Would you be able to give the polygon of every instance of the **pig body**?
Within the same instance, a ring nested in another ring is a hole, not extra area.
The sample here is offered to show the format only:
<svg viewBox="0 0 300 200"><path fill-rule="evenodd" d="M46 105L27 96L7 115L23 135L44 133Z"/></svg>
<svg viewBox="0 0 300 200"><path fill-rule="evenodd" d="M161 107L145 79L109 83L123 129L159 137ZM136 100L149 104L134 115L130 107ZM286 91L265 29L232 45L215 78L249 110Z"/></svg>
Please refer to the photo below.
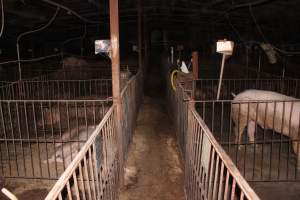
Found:
<svg viewBox="0 0 300 200"><path fill-rule="evenodd" d="M232 119L235 125L234 129L235 133L236 143L241 143L242 135L245 128L247 125L247 131L250 143L253 143L255 139L254 136L255 128L256 124L265 129L274 130L274 131L289 137L293 140L298 140L299 123L300 107L300 102L294 100L298 99L278 93L269 91L257 90L247 90L237 95L236 95L232 103L231 111ZM300 144L297 142L293 142L293 149L298 158L297 167L300 170Z"/></svg>
<svg viewBox="0 0 300 200"><path fill-rule="evenodd" d="M84 59L78 58L72 56L70 57L64 58L63 61L63 65L65 69L68 68L68 69L71 68L75 68L88 66L87 60L86 62Z"/></svg>
<svg viewBox="0 0 300 200"><path fill-rule="evenodd" d="M120 81L121 89L125 87L126 84L132 76L132 74L128 68L125 70L120 71Z"/></svg>
<svg viewBox="0 0 300 200"><path fill-rule="evenodd" d="M70 106L68 110L64 104L64 106L60 106L60 107L56 105L57 106L53 106L50 108L45 108L43 111L43 119L41 118L39 119L38 124L39 127L55 125L56 124L67 124L69 119L70 123L74 121L81 119L82 120L87 120L88 123L94 122L94 120L97 120L104 115L109 108L110 107L99 107L99 105L94 106L90 106L90 105L85 107L83 106L78 106L77 108L73 107Z"/></svg>
<svg viewBox="0 0 300 200"><path fill-rule="evenodd" d="M69 165L84 144L88 139L95 129L95 126L87 126L89 127L84 126L80 126L80 127L72 129L71 132L67 131L63 133L61 138L62 142L60 143L56 143L55 146L55 151L53 155L48 159L44 160L43 163L48 163L50 164L55 162L60 163L64 163L66 167L68 165ZM80 142L73 142L75 141L82 141Z"/></svg>
<svg viewBox="0 0 300 200"><path fill-rule="evenodd" d="M77 128L73 128L70 132L66 131L61 138L62 142L57 142L55 145L55 150L54 155L53 153L49 159L42 160L44 164L61 163L65 165L63 166L68 166L72 161L80 150L84 145L85 143L93 133L96 127L96 126L81 126ZM103 166L105 173L108 173L108 169L110 169L113 163L116 158L117 152L117 147L116 138L114 134L107 132L106 135L101 135L104 133L99 133L103 141L102 141L105 145L101 147L98 143L97 145L103 155L96 155L103 158L100 161Z"/></svg>

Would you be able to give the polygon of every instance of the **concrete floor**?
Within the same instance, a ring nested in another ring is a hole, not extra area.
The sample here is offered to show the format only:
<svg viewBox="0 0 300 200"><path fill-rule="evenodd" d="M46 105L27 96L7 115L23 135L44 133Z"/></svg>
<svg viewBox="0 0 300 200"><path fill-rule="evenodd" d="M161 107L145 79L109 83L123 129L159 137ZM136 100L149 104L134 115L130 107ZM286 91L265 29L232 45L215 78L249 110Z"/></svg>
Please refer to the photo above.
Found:
<svg viewBox="0 0 300 200"><path fill-rule="evenodd" d="M121 200L173 200L184 200L183 175L183 169L176 143L174 130L167 114L166 107L163 100L159 100L145 96L144 102L140 110L139 116L137 121L137 125L129 153L126 165L127 169L135 168L137 172L136 177L129 182L125 182L126 186L122 189L120 197Z"/></svg>

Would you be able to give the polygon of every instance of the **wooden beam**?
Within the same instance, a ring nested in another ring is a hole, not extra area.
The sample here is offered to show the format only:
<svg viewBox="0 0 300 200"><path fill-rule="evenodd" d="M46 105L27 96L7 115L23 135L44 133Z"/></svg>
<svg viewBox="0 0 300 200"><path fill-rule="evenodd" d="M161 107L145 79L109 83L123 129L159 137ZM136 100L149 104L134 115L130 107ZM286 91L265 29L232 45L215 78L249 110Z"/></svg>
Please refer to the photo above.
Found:
<svg viewBox="0 0 300 200"><path fill-rule="evenodd" d="M198 52L194 51L193 53L192 51L192 65L193 77L194 81L196 79L198 79L199 75L199 57Z"/></svg>
<svg viewBox="0 0 300 200"><path fill-rule="evenodd" d="M139 68L142 68L143 63L142 59L143 61L143 51L142 44L143 46L142 41L143 37L142 36L143 32L142 31L142 7L141 2L143 0L138 0L138 58Z"/></svg>
<svg viewBox="0 0 300 200"><path fill-rule="evenodd" d="M110 27L111 45L112 53L111 51L112 73L112 83L113 101L116 111L116 127L118 143L119 163L119 169L120 185L122 186L124 182L124 157L123 138L124 136L121 129L122 115L121 111L122 111L121 103L120 84L120 61L119 38L119 15L118 0L109 0L110 20Z"/></svg>

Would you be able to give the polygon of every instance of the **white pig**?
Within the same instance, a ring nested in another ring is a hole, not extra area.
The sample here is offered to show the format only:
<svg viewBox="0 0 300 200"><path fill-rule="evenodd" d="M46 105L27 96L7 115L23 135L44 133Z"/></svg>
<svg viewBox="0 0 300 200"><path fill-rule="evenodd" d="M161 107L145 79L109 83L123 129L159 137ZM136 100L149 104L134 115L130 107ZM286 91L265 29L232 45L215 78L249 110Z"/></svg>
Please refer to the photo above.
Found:
<svg viewBox="0 0 300 200"><path fill-rule="evenodd" d="M121 89L124 88L126 84L132 76L132 74L129 69L128 66L125 70L121 70L120 73L120 81Z"/></svg>
<svg viewBox="0 0 300 200"><path fill-rule="evenodd" d="M43 111L43 117L44 118L40 117L37 122L37 125L41 127L46 126L48 126L60 123L63 124L68 122L68 120L72 121L80 119L83 119L89 121L93 121L93 119L94 115L98 116L103 114L110 108L108 107L99 107L98 105L94 107L94 106L89 105L85 107L83 106L77 106L77 109L73 106L69 106L68 110L67 111L67 106L64 104L59 106L55 105L50 108L44 108Z"/></svg>
<svg viewBox="0 0 300 200"><path fill-rule="evenodd" d="M67 67L68 69L71 68L75 68L88 66L87 60L86 62L84 59L78 58L72 56L70 57L64 58L62 62L63 62L63 66L66 70Z"/></svg>
<svg viewBox="0 0 300 200"><path fill-rule="evenodd" d="M87 141L89 137L93 132L95 130L95 126L87 126L89 127L83 126L81 126L77 128L73 128L70 132L68 131L64 132L61 139L63 143L56 143L55 146L55 151L53 155L48 159L47 159L42 162L46 164L49 163L54 163L55 161L58 163L63 163L64 161L65 166L69 165L84 144L84 141ZM78 140L83 142L75 142L73 141L78 141ZM70 141L71 139L71 142L67 142Z"/></svg>
<svg viewBox="0 0 300 200"><path fill-rule="evenodd" d="M300 107L300 101L295 101L298 99L278 93L269 91L257 90L247 90L237 95L236 95L232 103L232 119L235 125L234 130L235 131L236 143L240 144L243 132L247 125L247 129L249 140L252 144L254 141L255 123L257 120L257 125L264 129L270 129L289 137L293 140L298 140L299 121ZM300 171L300 144L297 142L293 142L293 149L298 158L297 167Z"/></svg>

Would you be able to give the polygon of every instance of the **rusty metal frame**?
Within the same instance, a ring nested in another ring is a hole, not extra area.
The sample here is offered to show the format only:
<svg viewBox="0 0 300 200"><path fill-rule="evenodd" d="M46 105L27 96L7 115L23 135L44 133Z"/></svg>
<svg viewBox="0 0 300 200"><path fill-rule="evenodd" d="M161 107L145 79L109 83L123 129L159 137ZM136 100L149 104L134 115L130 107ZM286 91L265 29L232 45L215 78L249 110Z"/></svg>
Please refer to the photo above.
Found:
<svg viewBox="0 0 300 200"><path fill-rule="evenodd" d="M215 139L212 133L197 112L196 112L194 103L191 99L191 95L187 94L183 86L177 81L177 89L174 93L168 81L167 94L169 105L169 111L175 124L177 140L181 154L182 154L185 167L185 183L184 185L187 199L248 199L255 200L259 198L241 174L228 155Z"/></svg>

